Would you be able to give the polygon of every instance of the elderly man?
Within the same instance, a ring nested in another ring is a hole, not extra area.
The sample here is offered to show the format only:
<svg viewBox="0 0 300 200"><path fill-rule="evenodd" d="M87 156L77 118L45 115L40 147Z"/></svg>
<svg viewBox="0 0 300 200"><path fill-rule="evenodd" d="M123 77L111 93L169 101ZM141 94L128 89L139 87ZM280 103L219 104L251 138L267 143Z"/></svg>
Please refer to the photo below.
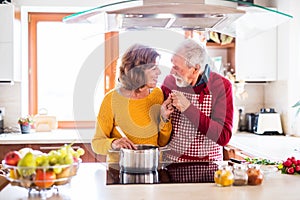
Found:
<svg viewBox="0 0 300 200"><path fill-rule="evenodd" d="M213 160L223 160L223 148L229 141L232 135L233 113L233 107L232 86L230 81L217 73L213 72L208 64L209 58L205 48L191 39L188 39L179 45L171 60L173 65L170 74L166 77L162 86L165 99L171 96L172 101L172 105L175 109L171 115L172 125L172 134L168 146L171 150L166 155L168 160L176 162L184 162L204 160L212 161Z"/></svg>

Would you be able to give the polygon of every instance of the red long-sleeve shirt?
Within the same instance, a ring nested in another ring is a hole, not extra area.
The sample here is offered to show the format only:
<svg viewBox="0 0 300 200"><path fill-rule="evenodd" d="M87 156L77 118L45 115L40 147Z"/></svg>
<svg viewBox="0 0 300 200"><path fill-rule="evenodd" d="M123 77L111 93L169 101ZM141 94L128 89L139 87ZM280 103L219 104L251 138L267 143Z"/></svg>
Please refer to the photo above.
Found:
<svg viewBox="0 0 300 200"><path fill-rule="evenodd" d="M225 146L229 141L232 135L233 117L233 107L232 86L231 82L227 79L220 75L214 72L210 72L209 75L208 80L201 84L193 87L187 87L183 88L177 87L174 77L170 75L166 77L163 84L161 88L163 90L165 99L167 98L170 92L174 89L181 91L200 94L199 102L202 102L204 94L212 94L212 109L211 116L207 116L191 104L183 113L198 129L201 133L206 135L210 139L214 141L221 146Z"/></svg>

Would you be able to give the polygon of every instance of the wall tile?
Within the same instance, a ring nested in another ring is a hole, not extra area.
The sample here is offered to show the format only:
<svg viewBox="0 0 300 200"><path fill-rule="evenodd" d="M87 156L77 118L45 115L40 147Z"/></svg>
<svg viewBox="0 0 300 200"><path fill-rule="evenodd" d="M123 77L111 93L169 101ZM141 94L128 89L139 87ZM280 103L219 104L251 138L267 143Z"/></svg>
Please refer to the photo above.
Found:
<svg viewBox="0 0 300 200"><path fill-rule="evenodd" d="M17 120L18 118L21 114L21 84L19 83L15 83L14 85L2 84L0 84L0 107L5 107L5 116L3 117L4 121L4 127L18 127Z"/></svg>

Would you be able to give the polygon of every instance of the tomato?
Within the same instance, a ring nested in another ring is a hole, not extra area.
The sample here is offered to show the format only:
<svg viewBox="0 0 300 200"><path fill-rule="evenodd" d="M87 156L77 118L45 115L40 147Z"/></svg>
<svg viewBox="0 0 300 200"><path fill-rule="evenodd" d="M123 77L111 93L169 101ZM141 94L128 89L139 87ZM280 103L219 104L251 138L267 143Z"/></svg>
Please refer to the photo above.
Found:
<svg viewBox="0 0 300 200"><path fill-rule="evenodd" d="M41 188L50 188L54 183L56 179L56 175L54 171L50 170L45 171L40 169L39 168L36 172L35 185Z"/></svg>

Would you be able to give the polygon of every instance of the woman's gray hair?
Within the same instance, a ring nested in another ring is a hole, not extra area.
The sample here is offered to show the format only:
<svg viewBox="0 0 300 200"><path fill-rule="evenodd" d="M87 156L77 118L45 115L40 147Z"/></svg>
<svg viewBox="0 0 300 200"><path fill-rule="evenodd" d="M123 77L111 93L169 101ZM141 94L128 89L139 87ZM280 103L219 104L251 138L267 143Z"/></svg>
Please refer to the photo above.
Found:
<svg viewBox="0 0 300 200"><path fill-rule="evenodd" d="M197 64L200 65L202 71L203 69L204 71L206 64L210 63L209 62L209 57L206 50L206 47L202 45L191 39L187 39L183 41L176 50L175 53L181 56L186 59L186 65L190 67L195 67Z"/></svg>

